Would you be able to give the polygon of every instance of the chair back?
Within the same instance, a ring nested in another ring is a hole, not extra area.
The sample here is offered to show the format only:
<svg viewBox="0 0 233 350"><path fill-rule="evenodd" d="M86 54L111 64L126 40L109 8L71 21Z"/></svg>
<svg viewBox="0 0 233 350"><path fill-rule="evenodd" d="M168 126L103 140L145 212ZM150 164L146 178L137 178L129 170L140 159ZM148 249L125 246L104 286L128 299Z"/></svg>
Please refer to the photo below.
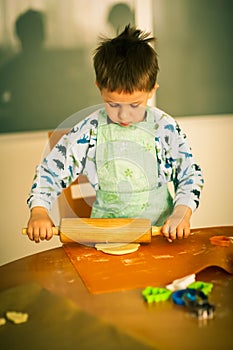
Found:
<svg viewBox="0 0 233 350"><path fill-rule="evenodd" d="M95 200L95 192L93 188L85 175L80 175L70 186L63 190L61 194L58 198L58 204L61 218L72 217L90 217L92 206ZM50 148L52 149L63 135L69 130L65 129L63 130L49 131L48 135Z"/></svg>

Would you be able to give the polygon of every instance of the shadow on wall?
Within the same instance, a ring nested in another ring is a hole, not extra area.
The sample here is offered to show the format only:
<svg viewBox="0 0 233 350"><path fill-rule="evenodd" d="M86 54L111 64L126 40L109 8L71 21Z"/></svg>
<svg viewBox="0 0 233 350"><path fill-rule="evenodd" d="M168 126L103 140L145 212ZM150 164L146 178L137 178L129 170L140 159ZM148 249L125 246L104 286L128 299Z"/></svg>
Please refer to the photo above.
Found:
<svg viewBox="0 0 233 350"><path fill-rule="evenodd" d="M30 9L17 18L15 24L15 29L17 36L20 41L22 50L0 68L0 132L54 129L66 118L75 112L86 107L100 102L100 98L94 83L95 79L90 60L91 54L87 48L66 50L62 49L50 50L44 48L45 36L45 15L41 12Z"/></svg>
<svg viewBox="0 0 233 350"><path fill-rule="evenodd" d="M111 7L108 13L107 21L113 29L114 31L114 35L120 33L124 28L127 24L135 25L135 16L134 11L130 8L128 4L124 3L117 3Z"/></svg>

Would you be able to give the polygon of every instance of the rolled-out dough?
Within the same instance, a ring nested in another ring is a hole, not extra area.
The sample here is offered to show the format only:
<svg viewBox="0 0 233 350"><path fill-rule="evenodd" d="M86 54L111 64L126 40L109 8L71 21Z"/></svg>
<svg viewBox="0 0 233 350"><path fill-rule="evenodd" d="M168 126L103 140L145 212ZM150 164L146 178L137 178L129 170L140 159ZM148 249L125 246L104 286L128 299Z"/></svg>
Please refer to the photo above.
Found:
<svg viewBox="0 0 233 350"><path fill-rule="evenodd" d="M6 319L2 317L0 319L0 326L7 324L6 323Z"/></svg>
<svg viewBox="0 0 233 350"><path fill-rule="evenodd" d="M123 244L115 243L111 243L107 244L96 244L95 247L96 249L101 251L107 254L118 255L128 254L134 252L139 248L140 244L136 243L132 243L121 245Z"/></svg>
<svg viewBox="0 0 233 350"><path fill-rule="evenodd" d="M26 313L11 311L7 311L6 314L6 316L8 320L13 322L15 324L20 324L26 322L27 322L28 318L28 314Z"/></svg>

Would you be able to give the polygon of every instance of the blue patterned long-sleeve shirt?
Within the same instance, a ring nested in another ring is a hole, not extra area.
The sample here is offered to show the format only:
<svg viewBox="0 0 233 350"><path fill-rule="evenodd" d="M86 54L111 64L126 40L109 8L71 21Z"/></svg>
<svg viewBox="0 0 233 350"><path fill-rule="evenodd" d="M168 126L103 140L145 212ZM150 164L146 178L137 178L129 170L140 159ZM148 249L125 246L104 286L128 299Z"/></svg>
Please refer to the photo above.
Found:
<svg viewBox="0 0 233 350"><path fill-rule="evenodd" d="M96 154L98 119L99 111L95 111L83 120L74 126L68 133L64 135L48 155L37 168L28 203L29 207L42 206L51 211L52 205L64 188L68 187L80 174L85 174L96 191L99 189L98 178L95 159ZM158 169L158 187L169 182L173 182L175 191L174 205L184 205L189 206L193 212L199 205L200 194L204 183L200 167L195 162L192 153L185 135L173 118L159 109L154 107L149 107L154 116L155 126L155 151L157 159Z"/></svg>

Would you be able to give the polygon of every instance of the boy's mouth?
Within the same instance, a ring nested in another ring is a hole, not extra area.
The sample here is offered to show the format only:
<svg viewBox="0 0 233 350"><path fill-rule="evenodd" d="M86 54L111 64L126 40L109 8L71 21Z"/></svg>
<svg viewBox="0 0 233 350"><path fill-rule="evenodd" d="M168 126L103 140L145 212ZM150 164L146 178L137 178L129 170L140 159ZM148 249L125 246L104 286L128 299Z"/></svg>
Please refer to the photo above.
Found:
<svg viewBox="0 0 233 350"><path fill-rule="evenodd" d="M130 123L125 123L123 122L119 124L122 125L120 126L126 127L130 125Z"/></svg>

